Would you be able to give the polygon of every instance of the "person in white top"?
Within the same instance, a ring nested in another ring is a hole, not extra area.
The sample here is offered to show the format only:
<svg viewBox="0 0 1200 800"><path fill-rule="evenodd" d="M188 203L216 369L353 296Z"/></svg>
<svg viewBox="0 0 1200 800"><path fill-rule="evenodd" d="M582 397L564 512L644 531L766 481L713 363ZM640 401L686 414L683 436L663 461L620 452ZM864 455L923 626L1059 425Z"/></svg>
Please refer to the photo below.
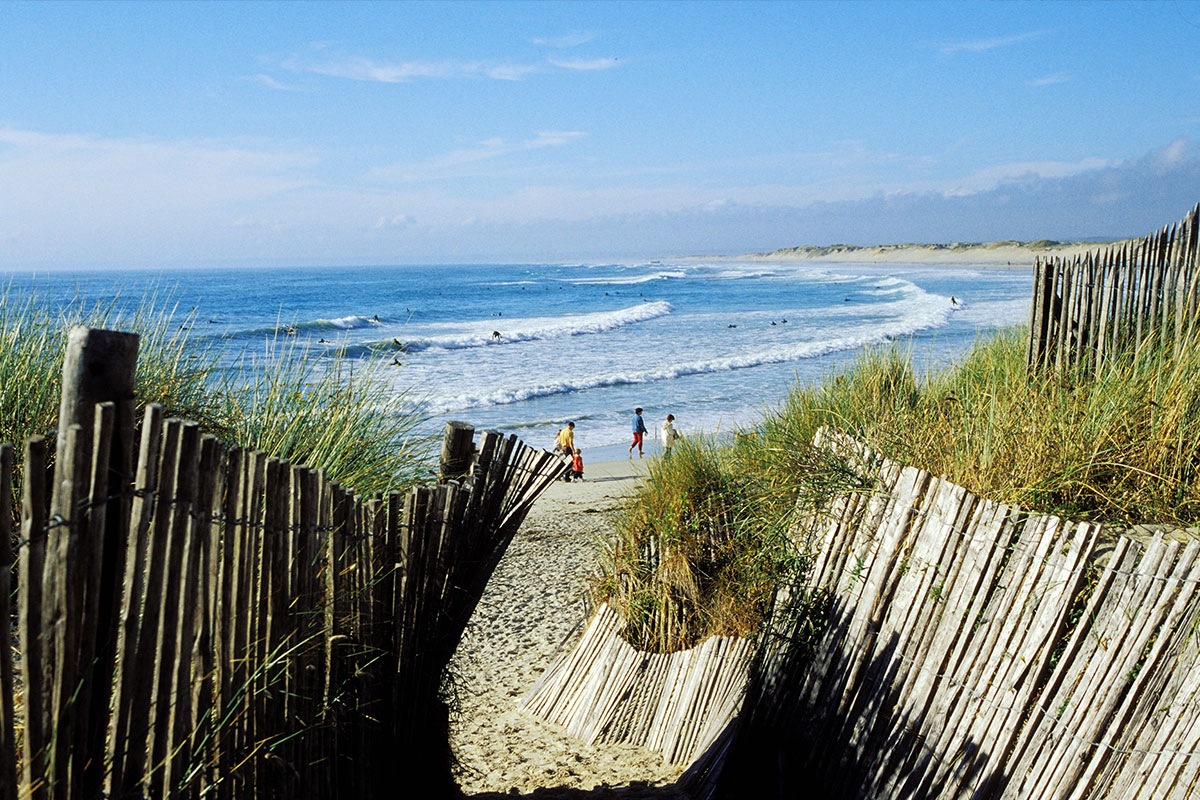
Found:
<svg viewBox="0 0 1200 800"><path fill-rule="evenodd" d="M671 454L675 441L680 437L673 424L675 417L669 413L667 418L661 425L661 436L663 444L663 455L668 458Z"/></svg>

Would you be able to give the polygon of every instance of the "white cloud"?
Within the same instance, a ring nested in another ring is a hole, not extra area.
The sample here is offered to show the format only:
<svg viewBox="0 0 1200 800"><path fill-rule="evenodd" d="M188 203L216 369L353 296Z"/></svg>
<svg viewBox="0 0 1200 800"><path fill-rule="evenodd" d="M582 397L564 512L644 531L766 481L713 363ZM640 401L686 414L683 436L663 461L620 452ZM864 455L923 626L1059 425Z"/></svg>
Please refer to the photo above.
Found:
<svg viewBox="0 0 1200 800"><path fill-rule="evenodd" d="M1018 180L1062 178L1107 167L1116 163L1108 159L1089 157L1075 162L1045 161L1016 162L994 165L980 169L943 187L942 192L948 196L963 196L992 190L1003 183Z"/></svg>
<svg viewBox="0 0 1200 800"><path fill-rule="evenodd" d="M548 71L546 63L560 69L575 71L596 71L610 69L620 65L620 60L612 57L561 59L551 58L542 64L452 60L436 61L386 61L354 56L334 57L325 56L309 57L294 55L283 62L281 66L289 70L357 81L392 84L405 83L417 80L441 80L479 78L509 81L520 81L536 73ZM280 90L298 90L265 74L258 74L251 78L269 88Z"/></svg>
<svg viewBox="0 0 1200 800"><path fill-rule="evenodd" d="M517 153L539 150L544 148L564 146L585 136L581 131L544 130L535 132L533 137L525 140L510 142L498 137L481 140L473 147L457 149L430 161L413 164L395 164L370 170L366 176L371 179L395 182L411 182L427 180L438 180L464 176L460 167Z"/></svg>
<svg viewBox="0 0 1200 800"><path fill-rule="evenodd" d="M970 52L975 53L988 51L1013 45L1043 36L1046 31L1034 31L1008 36L987 38L960 42L944 43L940 48L944 54L951 55L962 52Z"/></svg>
<svg viewBox="0 0 1200 800"><path fill-rule="evenodd" d="M378 218L373 227L376 230L401 229L409 227L415 224L415 220L410 216L406 214L399 214L388 217L382 216Z"/></svg>
<svg viewBox="0 0 1200 800"><path fill-rule="evenodd" d="M597 37L596 33L579 31L581 32L574 32L558 37L540 37L532 39L533 44L541 46L563 49L575 47L591 41Z"/></svg>
<svg viewBox="0 0 1200 800"><path fill-rule="evenodd" d="M1164 148L1154 154L1160 162L1162 166L1171 167L1178 165L1183 159L1189 155L1188 141L1183 137L1178 137Z"/></svg>
<svg viewBox="0 0 1200 800"><path fill-rule="evenodd" d="M388 62L359 57L350 57L321 60L306 60L296 55L283 62L283 67L295 71L308 72L325 76L368 82L391 83L403 83L418 79L490 78L500 80L520 80L540 69L535 65L490 63L479 61L418 61Z"/></svg>
<svg viewBox="0 0 1200 800"><path fill-rule="evenodd" d="M591 71L611 69L619 65L620 61L616 58L604 58L560 60L551 58L547 60L555 66L565 69L580 71Z"/></svg>
<svg viewBox="0 0 1200 800"><path fill-rule="evenodd" d="M86 135L44 133L13 128L0 128L0 157L0 183L7 188L3 195L9 197L27 192L45 196L64 196L87 189L87 203L101 205L104 198L125 197L132 201L145 197L138 205L156 205L168 196L173 205L200 205L284 191L308 184L298 173L315 164L315 157L302 153L265 151L210 142L104 138Z"/></svg>
<svg viewBox="0 0 1200 800"><path fill-rule="evenodd" d="M368 182L353 174L317 181L317 157L253 143L117 139L0 128L0 266L125 264L143 266L273 259L284 262L365 263L382 259L447 259L464 252L510 258L550 252L579 256L591 247L664 252L731 252L807 243L1089 236L1135 231L1173 219L1193 204L1200 167L1196 146L1181 138L1136 159L1029 160L995 164L957 175L914 175L904 169L910 159L852 141L832 143L828 152L767 154L726 162L666 164L648 181L636 165L601 165L593 172L580 171L573 146L583 141L584 131L546 128L518 137L487 137L423 162L380 168Z"/></svg>
<svg viewBox="0 0 1200 800"><path fill-rule="evenodd" d="M533 73L537 72L539 68L535 65L525 65L509 64L496 66L489 68L486 73L488 77L498 80L518 81Z"/></svg>
<svg viewBox="0 0 1200 800"><path fill-rule="evenodd" d="M10 245L11 258L48 263L70 250L75 260L136 259L158 251L182 251L204 240L222 241L221 229L242 231L250 237L292 221L272 208L280 198L314 184L310 174L316 160L309 154L254 149L211 142L107 138L0 128L0 217L23 237Z"/></svg>
<svg viewBox="0 0 1200 800"><path fill-rule="evenodd" d="M550 130L546 131L537 131L535 138L525 141L521 149L535 149L543 147L565 145L586 135L580 131L561 131Z"/></svg>
<svg viewBox="0 0 1200 800"><path fill-rule="evenodd" d="M235 219L230 223L230 227L251 230L276 232L284 230L289 226L282 221L277 219L266 219L250 215L244 215Z"/></svg>
<svg viewBox="0 0 1200 800"><path fill-rule="evenodd" d="M1027 84L1032 87L1040 87L1064 83L1072 79L1069 73L1060 72L1027 81Z"/></svg>
<svg viewBox="0 0 1200 800"><path fill-rule="evenodd" d="M251 76L247 76L247 79L272 90L293 92L304 91L301 87L285 84L281 82L269 75L260 73Z"/></svg>

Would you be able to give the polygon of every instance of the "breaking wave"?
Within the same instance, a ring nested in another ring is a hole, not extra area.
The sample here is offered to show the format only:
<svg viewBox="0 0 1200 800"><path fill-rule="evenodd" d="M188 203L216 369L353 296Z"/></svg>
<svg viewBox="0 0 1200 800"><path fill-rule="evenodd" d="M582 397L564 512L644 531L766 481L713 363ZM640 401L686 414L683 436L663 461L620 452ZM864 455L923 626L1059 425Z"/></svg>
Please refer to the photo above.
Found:
<svg viewBox="0 0 1200 800"><path fill-rule="evenodd" d="M650 369L601 374L570 381L551 381L475 394L465 393L429 399L422 410L435 414L452 411L512 404L537 398L599 388L660 382L693 375L731 371L800 360L882 343L946 324L953 309L948 298L929 294L913 286L914 292L908 299L888 305L900 313L891 320L852 327L841 335L825 339L778 345L729 356L686 362Z"/></svg>
<svg viewBox="0 0 1200 800"><path fill-rule="evenodd" d="M227 334L227 338L242 338L281 334L284 335L322 333L327 332L332 333L378 327L387 324L385 320L355 315L332 319L320 319L302 322L249 329Z"/></svg>
<svg viewBox="0 0 1200 800"><path fill-rule="evenodd" d="M687 272L680 270L673 270L669 271L661 271L645 275L627 276L606 276L561 278L557 280L575 285L637 285L659 280L678 279L688 278Z"/></svg>
<svg viewBox="0 0 1200 800"><path fill-rule="evenodd" d="M633 305L619 310L558 317L492 320L472 324L468 329L446 334L399 340L400 348L393 342L373 342L339 349L339 354L351 357L398 349L411 353L434 349L455 350L570 337L605 332L668 315L672 312L672 305L664 300ZM501 334L497 339L493 334L494 330Z"/></svg>

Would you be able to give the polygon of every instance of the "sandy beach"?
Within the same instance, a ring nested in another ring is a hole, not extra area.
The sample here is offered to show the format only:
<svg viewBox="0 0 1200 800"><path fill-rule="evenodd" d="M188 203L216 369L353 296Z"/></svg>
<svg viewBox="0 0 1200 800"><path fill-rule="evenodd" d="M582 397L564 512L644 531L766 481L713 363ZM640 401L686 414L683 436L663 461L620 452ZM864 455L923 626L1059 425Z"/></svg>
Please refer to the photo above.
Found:
<svg viewBox="0 0 1200 800"><path fill-rule="evenodd" d="M479 798L522 796L545 798L616 797L629 798L682 798L672 786L682 768L668 764L657 753L628 745L589 746L567 735L561 728L517 711L517 704L562 646L580 633L585 611L583 591L595 564L598 543L610 530L623 496L631 492L651 461L635 459L585 465L585 482L556 482L537 503L501 561L469 625L452 667L458 687L458 708L451 736L459 763L458 779L465 796Z"/></svg>
<svg viewBox="0 0 1200 800"><path fill-rule="evenodd" d="M825 247L807 246L786 248L764 253L753 253L736 256L735 261L783 263L817 261L822 262L868 264L925 264L991 266L1032 266L1037 258L1071 258L1101 249L1105 244L1077 242L1010 242L919 244L898 244L867 246L837 245Z"/></svg>

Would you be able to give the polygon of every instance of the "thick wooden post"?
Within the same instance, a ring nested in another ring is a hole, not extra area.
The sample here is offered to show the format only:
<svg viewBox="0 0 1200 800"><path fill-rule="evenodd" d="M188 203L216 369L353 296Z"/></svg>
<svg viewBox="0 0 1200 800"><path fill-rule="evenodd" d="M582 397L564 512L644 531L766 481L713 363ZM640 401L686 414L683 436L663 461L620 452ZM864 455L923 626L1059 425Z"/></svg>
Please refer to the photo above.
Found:
<svg viewBox="0 0 1200 800"><path fill-rule="evenodd" d="M120 407L132 401L139 339L137 334L81 327L75 327L68 333L68 342L64 359L58 433L61 442L72 423L83 426L83 441L91 441L95 404L113 401ZM133 430L132 406L126 415L118 409L118 436L122 429Z"/></svg>
<svg viewBox="0 0 1200 800"><path fill-rule="evenodd" d="M464 422L451 421L446 423L439 465L439 482L460 479L469 472L474 451L473 439L474 435L474 427Z"/></svg>
<svg viewBox="0 0 1200 800"><path fill-rule="evenodd" d="M106 460L109 474L99 484L107 484L108 506L106 510L102 545L94 548L99 560L99 584L94 595L96 620L94 661L89 665L80 665L82 678L90 672L92 691L79 719L86 725L87 753L104 753L120 612L121 581L125 556L132 483L134 428L134 386L139 338L137 334L81 327L70 330L64 360L58 431L60 453L68 431L74 424L82 427L79 443L92 443L96 404L113 402L115 415L111 448ZM94 758L85 762L85 773L80 788L85 796L99 795L104 779L103 758Z"/></svg>

